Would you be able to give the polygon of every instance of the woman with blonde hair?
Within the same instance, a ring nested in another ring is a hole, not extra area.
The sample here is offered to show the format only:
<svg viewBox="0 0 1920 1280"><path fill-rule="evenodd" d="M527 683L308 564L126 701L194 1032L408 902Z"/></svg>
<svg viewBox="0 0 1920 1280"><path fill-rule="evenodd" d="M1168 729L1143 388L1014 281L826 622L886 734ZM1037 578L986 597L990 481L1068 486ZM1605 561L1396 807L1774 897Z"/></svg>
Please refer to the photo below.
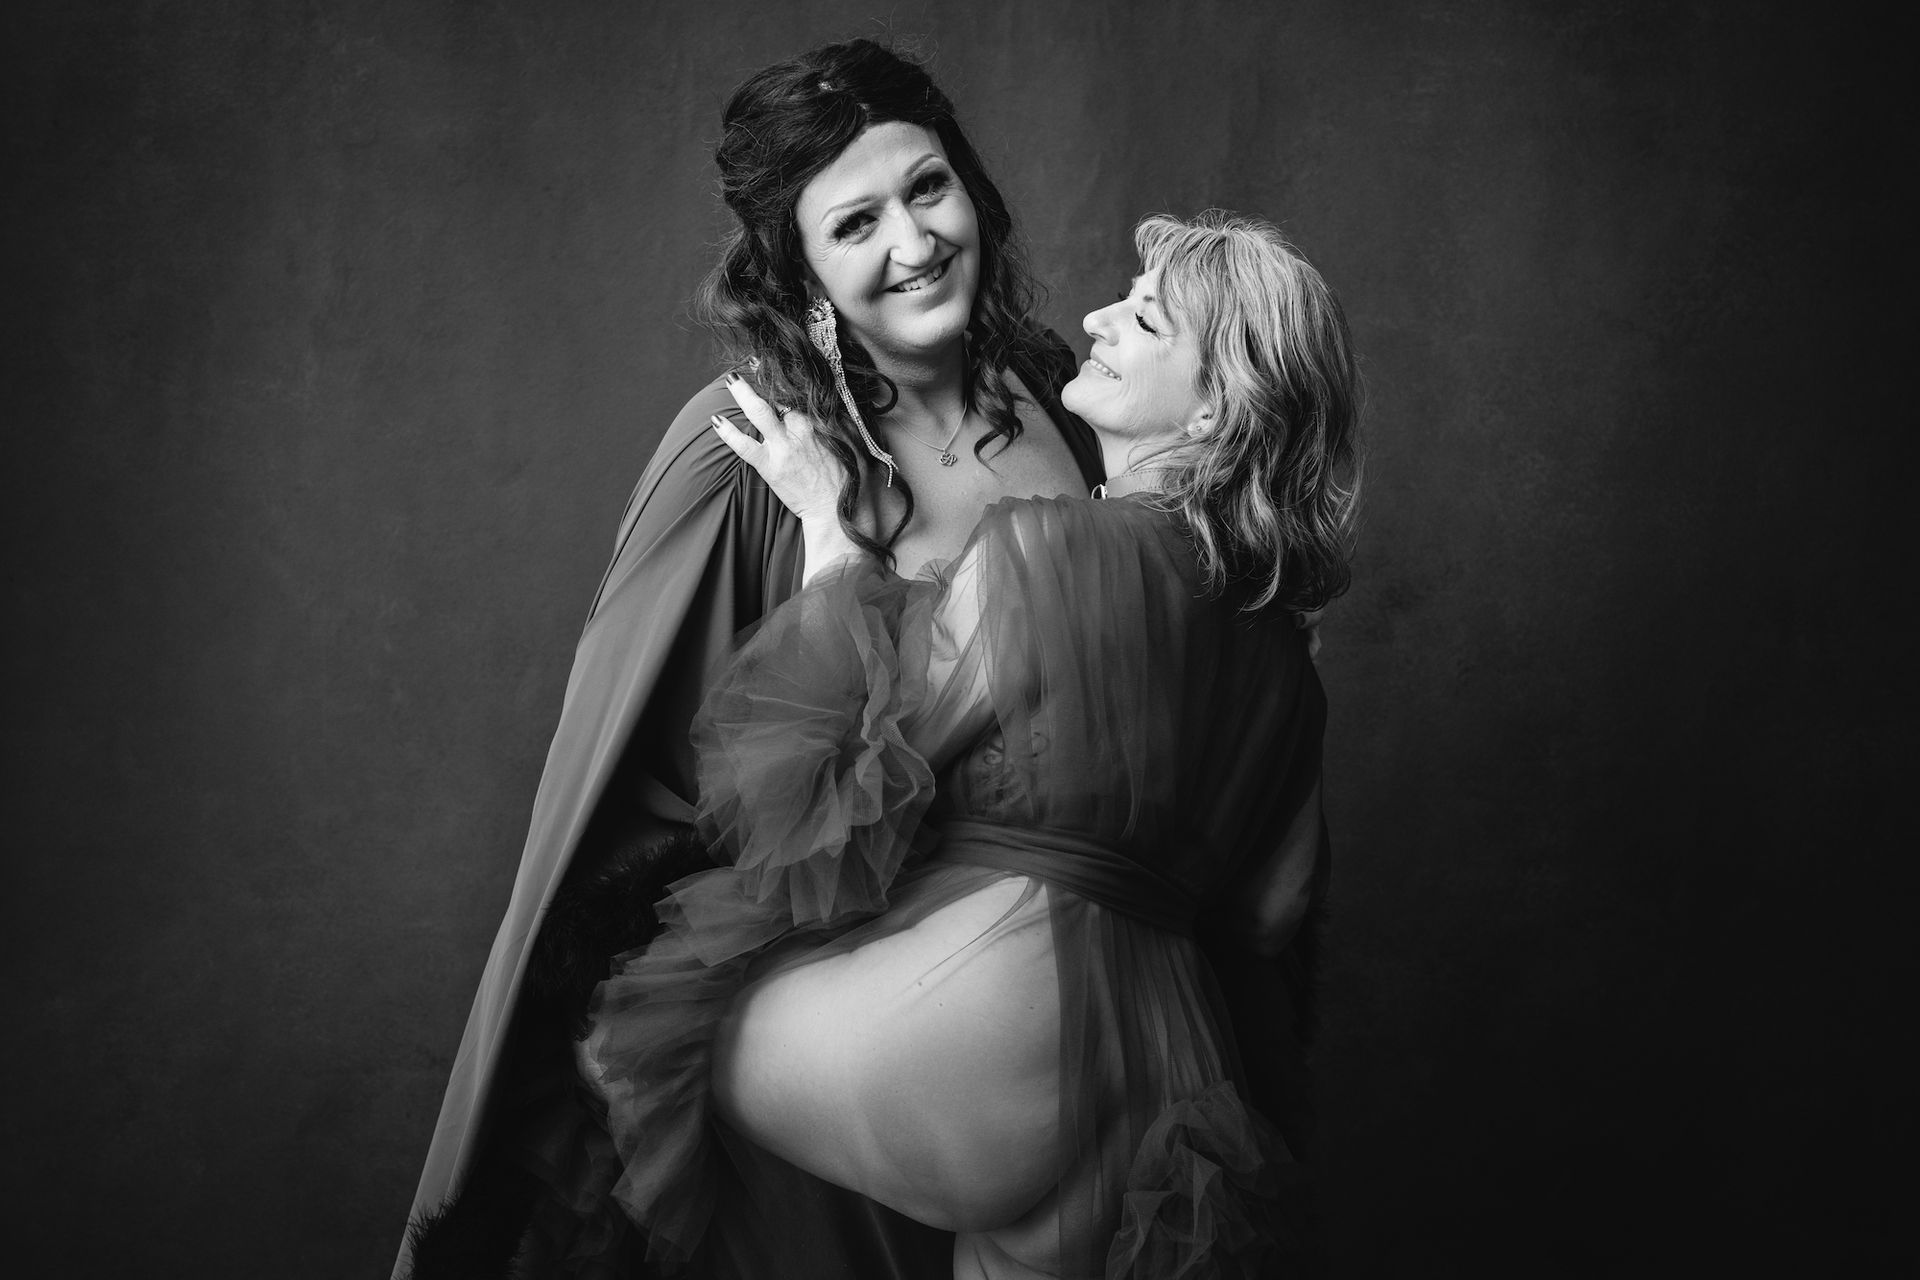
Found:
<svg viewBox="0 0 1920 1280"><path fill-rule="evenodd" d="M759 437L716 415L712 426L800 519L806 585L768 618L710 692L695 727L703 821L732 863L682 880L658 909L665 931L596 992L581 1062L601 1098L624 1170L616 1196L668 1260L697 1252L716 1201L715 1150L743 1139L954 1237L956 1277L1268 1275L1298 1248L1297 1173L1284 1143L1256 1110L1200 936L1231 929L1262 955L1286 948L1324 884L1319 762L1326 703L1295 617L1343 591L1357 476L1357 373L1342 309L1319 275L1268 223L1211 212L1189 222L1151 216L1135 231L1141 271L1121 300L1086 317L1093 350L1062 398L1096 432L1109 478L1089 499L1009 499L993 505L957 558L905 580L840 518L837 462L807 411L777 408L740 379L729 386ZM772 1234L803 1207L756 1206Z"/></svg>

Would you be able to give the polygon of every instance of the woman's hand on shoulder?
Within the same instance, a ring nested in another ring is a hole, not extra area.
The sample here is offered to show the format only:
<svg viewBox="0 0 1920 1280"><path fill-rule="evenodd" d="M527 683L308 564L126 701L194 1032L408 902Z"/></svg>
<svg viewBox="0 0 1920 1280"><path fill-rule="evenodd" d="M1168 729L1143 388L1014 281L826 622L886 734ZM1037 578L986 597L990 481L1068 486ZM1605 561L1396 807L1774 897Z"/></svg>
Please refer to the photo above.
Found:
<svg viewBox="0 0 1920 1280"><path fill-rule="evenodd" d="M762 438L757 441L720 414L709 419L723 443L762 476L775 495L805 525L822 521L837 523L836 505L842 482L842 469L819 438L813 420L796 411L778 411L737 375L727 377L726 387Z"/></svg>
<svg viewBox="0 0 1920 1280"><path fill-rule="evenodd" d="M736 374L727 380L727 388L762 438L756 441L723 416L715 414L710 422L722 441L763 478L778 499L800 520L805 556L804 580L810 582L838 563L859 557L860 549L840 522L836 508L844 470L819 438L814 421L798 411L779 412Z"/></svg>

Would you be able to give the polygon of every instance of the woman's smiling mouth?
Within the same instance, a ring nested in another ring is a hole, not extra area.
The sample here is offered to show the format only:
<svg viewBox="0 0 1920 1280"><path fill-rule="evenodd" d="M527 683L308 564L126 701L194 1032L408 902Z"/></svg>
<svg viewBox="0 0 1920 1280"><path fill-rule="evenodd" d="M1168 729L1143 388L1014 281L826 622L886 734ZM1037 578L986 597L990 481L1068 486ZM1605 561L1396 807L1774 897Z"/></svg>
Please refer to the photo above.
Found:
<svg viewBox="0 0 1920 1280"><path fill-rule="evenodd" d="M1120 380L1120 375L1090 354L1086 363L1093 371L1105 377L1115 380Z"/></svg>
<svg viewBox="0 0 1920 1280"><path fill-rule="evenodd" d="M888 288L887 292L907 293L921 290L937 283L946 276L953 262L953 256L950 257L931 269Z"/></svg>

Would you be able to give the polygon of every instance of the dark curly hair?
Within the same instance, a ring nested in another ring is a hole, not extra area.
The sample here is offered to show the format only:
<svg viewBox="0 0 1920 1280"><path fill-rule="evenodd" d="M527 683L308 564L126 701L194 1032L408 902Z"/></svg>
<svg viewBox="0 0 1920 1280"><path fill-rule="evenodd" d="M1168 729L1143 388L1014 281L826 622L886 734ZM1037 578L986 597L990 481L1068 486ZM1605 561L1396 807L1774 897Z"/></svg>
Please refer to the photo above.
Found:
<svg viewBox="0 0 1920 1280"><path fill-rule="evenodd" d="M771 402L799 408L821 425L820 435L846 471L837 506L840 522L859 545L891 564L891 548L912 516L915 500L903 477L896 482L906 505L900 521L877 541L856 527L866 451L835 390L829 365L808 339L803 320L809 300L794 206L806 186L869 127L893 121L917 125L934 132L975 209L980 235L979 281L967 329L966 407L985 416L991 429L974 445L977 457L995 439L1009 445L1022 431L1006 373L1030 386L1044 376L1052 355L1029 318L1038 293L1004 201L956 120L952 104L918 63L870 40L858 39L818 48L758 72L735 90L723 113L723 136L715 152L724 202L738 219L694 302L694 314L718 334L728 360L752 367L751 379ZM844 328L840 336L845 376L869 426L894 406L898 391Z"/></svg>

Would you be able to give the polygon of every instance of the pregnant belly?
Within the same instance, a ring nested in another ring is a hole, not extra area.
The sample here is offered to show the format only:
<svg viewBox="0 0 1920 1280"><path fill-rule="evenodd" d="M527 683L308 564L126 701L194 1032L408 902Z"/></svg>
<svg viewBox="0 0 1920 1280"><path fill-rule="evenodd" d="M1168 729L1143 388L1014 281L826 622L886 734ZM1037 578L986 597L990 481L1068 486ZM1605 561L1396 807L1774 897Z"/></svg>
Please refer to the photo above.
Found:
<svg viewBox="0 0 1920 1280"><path fill-rule="evenodd" d="M1019 876L997 876L908 927L754 981L741 995L715 1046L714 1099L722 1118L749 1138L804 1169L945 1230L989 1230L1018 1218L1052 1188L1062 1171L1059 1119L1060 1007L1046 890ZM938 893L938 877L917 888ZM911 910L909 897L894 910Z"/></svg>

